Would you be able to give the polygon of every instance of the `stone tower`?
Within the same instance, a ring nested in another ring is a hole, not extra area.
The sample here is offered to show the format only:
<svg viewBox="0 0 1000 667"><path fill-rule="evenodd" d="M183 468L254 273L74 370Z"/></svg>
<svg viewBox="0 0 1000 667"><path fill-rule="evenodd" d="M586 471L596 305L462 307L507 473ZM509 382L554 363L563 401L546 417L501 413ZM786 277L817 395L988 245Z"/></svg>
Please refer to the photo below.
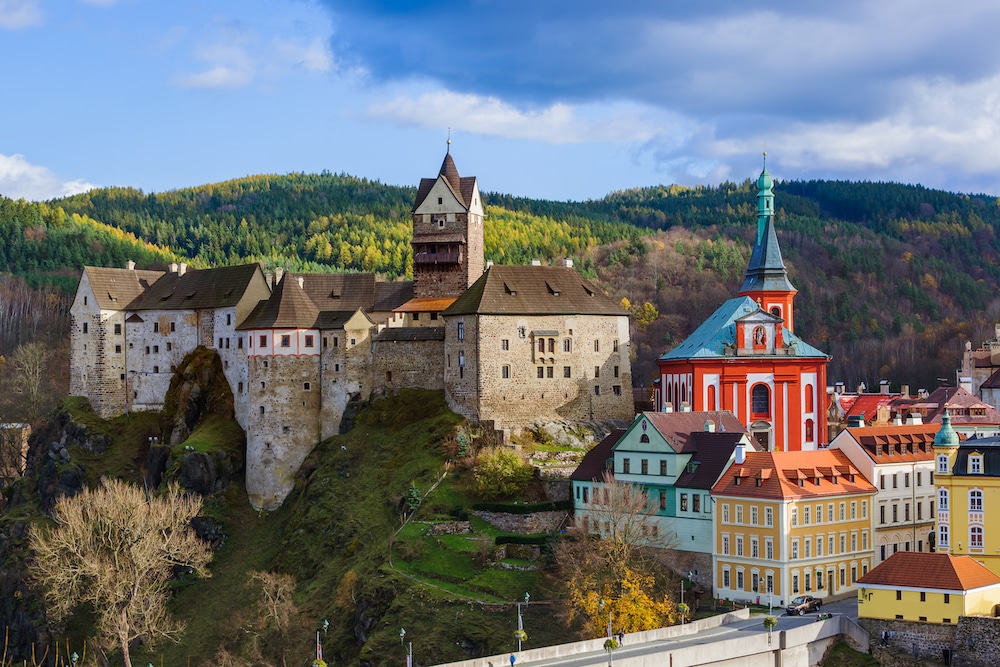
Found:
<svg viewBox="0 0 1000 667"><path fill-rule="evenodd" d="M794 333L793 300L797 292L788 279L787 270L784 264L774 228L774 195L772 189L773 181L766 169L766 152L765 165L758 179L758 222L755 243L742 286L739 291L739 296L748 296L755 300L763 310L784 320L784 325Z"/></svg>
<svg viewBox="0 0 1000 667"><path fill-rule="evenodd" d="M413 269L415 298L456 298L475 282L484 271L484 248L483 209L476 177L461 177L450 154L450 139L448 150L437 177L421 179L413 210Z"/></svg>

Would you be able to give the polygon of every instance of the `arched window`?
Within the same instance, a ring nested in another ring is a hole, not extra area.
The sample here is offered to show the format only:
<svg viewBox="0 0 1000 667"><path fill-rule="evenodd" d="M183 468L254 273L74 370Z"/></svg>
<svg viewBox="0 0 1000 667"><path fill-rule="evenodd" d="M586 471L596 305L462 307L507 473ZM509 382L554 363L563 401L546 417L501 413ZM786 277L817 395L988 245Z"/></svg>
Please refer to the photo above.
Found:
<svg viewBox="0 0 1000 667"><path fill-rule="evenodd" d="M649 443L650 441L649 436L645 434L642 434L640 438L640 443Z"/></svg>
<svg viewBox="0 0 1000 667"><path fill-rule="evenodd" d="M555 351L555 339L551 338L549 339L548 340L548 349L549 353L554 353Z"/></svg>
<svg viewBox="0 0 1000 667"><path fill-rule="evenodd" d="M805 412L810 413L814 412L814 396L813 387L810 383L805 386Z"/></svg>
<svg viewBox="0 0 1000 667"><path fill-rule="evenodd" d="M717 409L716 404L716 387L713 385L709 385L707 388L707 403L705 407L706 410L712 411Z"/></svg>
<svg viewBox="0 0 1000 667"><path fill-rule="evenodd" d="M762 347L766 345L767 340L767 334L765 328L762 326L756 326L753 331L753 343L754 347Z"/></svg>
<svg viewBox="0 0 1000 667"><path fill-rule="evenodd" d="M777 306L772 306L770 310L771 314L777 317L781 317L781 308Z"/></svg>
<svg viewBox="0 0 1000 667"><path fill-rule="evenodd" d="M942 488L938 490L938 509L941 511L949 511L949 494L948 489Z"/></svg>
<svg viewBox="0 0 1000 667"><path fill-rule="evenodd" d="M970 529L970 538L969 540L971 549L983 549L983 526L972 526Z"/></svg>
<svg viewBox="0 0 1000 667"><path fill-rule="evenodd" d="M770 391L768 386L764 384L758 384L753 387L751 394L751 412L754 418L766 418L770 416Z"/></svg>
<svg viewBox="0 0 1000 667"><path fill-rule="evenodd" d="M687 389L686 385L682 383L681 386L681 392L680 394L682 403L687 401Z"/></svg>
<svg viewBox="0 0 1000 667"><path fill-rule="evenodd" d="M539 338L538 341L538 352L540 353L544 353L545 351L545 341L543 338Z"/></svg>
<svg viewBox="0 0 1000 667"><path fill-rule="evenodd" d="M979 512L983 511L983 492L978 489L973 489L969 491L969 512Z"/></svg>
<svg viewBox="0 0 1000 667"><path fill-rule="evenodd" d="M811 419L807 419L805 423L805 442L813 442L815 438L814 435L814 421Z"/></svg>

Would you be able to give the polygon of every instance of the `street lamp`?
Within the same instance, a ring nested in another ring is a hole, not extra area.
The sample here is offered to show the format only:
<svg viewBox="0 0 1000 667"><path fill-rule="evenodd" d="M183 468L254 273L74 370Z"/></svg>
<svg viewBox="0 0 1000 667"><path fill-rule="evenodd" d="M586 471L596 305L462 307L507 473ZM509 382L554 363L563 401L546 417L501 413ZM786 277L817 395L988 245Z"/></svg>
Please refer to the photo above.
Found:
<svg viewBox="0 0 1000 667"><path fill-rule="evenodd" d="M608 610L607 635L610 640L613 637L612 632L613 627L612 618L612 611L609 605ZM599 607L602 613L605 607L605 601L601 598L599 602Z"/></svg>
<svg viewBox="0 0 1000 667"><path fill-rule="evenodd" d="M523 625L523 619L520 606L520 602L516 602L517 616L517 631L514 633L517 640L517 649L519 653L522 649L522 641L527 638ZM524 592L524 603L526 607L529 604L530 596L528 592Z"/></svg>
<svg viewBox="0 0 1000 667"><path fill-rule="evenodd" d="M72 667L77 667L77 662L79 658L79 655L74 651L71 655L70 657L72 665Z"/></svg>
<svg viewBox="0 0 1000 667"><path fill-rule="evenodd" d="M412 667L412 642L407 642L408 648L407 658L406 663L406 667ZM406 632L404 628L400 628L399 633L400 640L402 645L404 643L404 639Z"/></svg>

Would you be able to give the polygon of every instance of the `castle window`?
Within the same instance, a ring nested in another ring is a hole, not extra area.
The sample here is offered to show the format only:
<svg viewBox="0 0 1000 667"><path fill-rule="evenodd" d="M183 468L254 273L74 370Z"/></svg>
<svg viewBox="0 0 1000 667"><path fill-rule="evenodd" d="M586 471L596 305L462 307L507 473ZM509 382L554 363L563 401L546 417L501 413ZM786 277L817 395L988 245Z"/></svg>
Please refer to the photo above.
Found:
<svg viewBox="0 0 1000 667"><path fill-rule="evenodd" d="M464 366L460 366L459 369L459 378L462 379L464 378Z"/></svg>
<svg viewBox="0 0 1000 667"><path fill-rule="evenodd" d="M125 374L123 373L121 374L120 375L120 380L124 381L125 379Z"/></svg>
<svg viewBox="0 0 1000 667"><path fill-rule="evenodd" d="M158 345L154 345L153 348L153 352L155 353L159 353L159 347Z"/></svg>
<svg viewBox="0 0 1000 667"><path fill-rule="evenodd" d="M223 349L224 347L224 339L220 337L218 340L218 349Z"/></svg>
<svg viewBox="0 0 1000 667"><path fill-rule="evenodd" d="M259 346L263 348L267 347L267 336L261 335L259 341Z"/></svg>
<svg viewBox="0 0 1000 667"><path fill-rule="evenodd" d="M266 383L263 381L261 381L261 388L263 391L266 387Z"/></svg>
<svg viewBox="0 0 1000 667"><path fill-rule="evenodd" d="M537 378L539 379L543 379L544 377L544 367L540 366L538 367L537 368Z"/></svg>
<svg viewBox="0 0 1000 667"><path fill-rule="evenodd" d="M615 385L612 387L614 395L619 396L620 396L622 392L621 387L620 385Z"/></svg>
<svg viewBox="0 0 1000 667"><path fill-rule="evenodd" d="M938 507L939 511L945 512L949 510L949 494L948 489L942 488L938 490Z"/></svg>
<svg viewBox="0 0 1000 667"><path fill-rule="evenodd" d="M412 315L413 322L414 321L419 321L420 317L420 313L418 312L414 312Z"/></svg>
<svg viewBox="0 0 1000 667"><path fill-rule="evenodd" d="M564 378L571 378L571 367L569 366L564 366Z"/></svg>
<svg viewBox="0 0 1000 667"><path fill-rule="evenodd" d="M306 335L305 338L305 346L310 348L314 347L314 336L312 335Z"/></svg>
<svg viewBox="0 0 1000 667"><path fill-rule="evenodd" d="M172 344L171 342L167 342L166 345L166 349L167 351L171 351L172 349Z"/></svg>
<svg viewBox="0 0 1000 667"><path fill-rule="evenodd" d="M600 350L600 344L598 339L594 339L594 352L599 352Z"/></svg>
<svg viewBox="0 0 1000 667"><path fill-rule="evenodd" d="M335 347L335 348L339 346L339 337L336 337L336 335L333 339L333 347Z"/></svg>
<svg viewBox="0 0 1000 667"><path fill-rule="evenodd" d="M600 366L595 366L594 369L594 378L596 379L600 377Z"/></svg>
<svg viewBox="0 0 1000 667"><path fill-rule="evenodd" d="M539 339L538 340L538 352L540 353L544 353L545 351L545 340L541 338Z"/></svg>
<svg viewBox="0 0 1000 667"><path fill-rule="evenodd" d="M120 345L116 345L115 348L115 352L119 354L122 352L122 346Z"/></svg>
<svg viewBox="0 0 1000 667"><path fill-rule="evenodd" d="M356 340L355 338L351 338L350 341L350 346L355 346L356 344Z"/></svg>
<svg viewBox="0 0 1000 667"><path fill-rule="evenodd" d="M231 314L227 314L226 317L226 324L227 326L231 325Z"/></svg>
<svg viewBox="0 0 1000 667"><path fill-rule="evenodd" d="M550 366L549 365L546 369L546 374L548 379L549 378L550 379L554 377L554 367Z"/></svg>
<svg viewBox="0 0 1000 667"><path fill-rule="evenodd" d="M238 337L238 346L237 344L238 349L242 349L243 347L243 337L241 336L242 337Z"/></svg>
<svg viewBox="0 0 1000 667"><path fill-rule="evenodd" d="M619 351L619 341L614 339L613 344L613 349L614 353Z"/></svg>
<svg viewBox="0 0 1000 667"><path fill-rule="evenodd" d="M563 339L563 352L568 353L572 352L572 343L571 339Z"/></svg>
<svg viewBox="0 0 1000 667"><path fill-rule="evenodd" d="M151 347L147 346L145 348L145 354L150 354L150 348Z"/></svg>
<svg viewBox="0 0 1000 667"><path fill-rule="evenodd" d="M84 296L84 301L83 299L84 305L88 305L88 297L86 296Z"/></svg>
<svg viewBox="0 0 1000 667"><path fill-rule="evenodd" d="M264 415L265 414L265 410L264 406L259 406L259 413L260 415Z"/></svg>
<svg viewBox="0 0 1000 667"><path fill-rule="evenodd" d="M548 349L549 353L554 353L555 351L555 339L551 338L549 339L548 340Z"/></svg>
<svg viewBox="0 0 1000 667"><path fill-rule="evenodd" d="M82 326L82 333L86 334L89 333L89 327L87 322L84 322Z"/></svg>
<svg viewBox="0 0 1000 667"><path fill-rule="evenodd" d="M288 433L291 431L290 426L286 425L283 425L282 431L287 434Z"/></svg>
<svg viewBox="0 0 1000 667"><path fill-rule="evenodd" d="M507 339L502 339L501 342L501 349L505 351L510 349L509 348L509 340Z"/></svg>
<svg viewBox="0 0 1000 667"><path fill-rule="evenodd" d="M336 363L334 367L334 371L337 372L341 371L340 370L340 366L339 363Z"/></svg>
<svg viewBox="0 0 1000 667"><path fill-rule="evenodd" d="M291 336L286 334L281 336L280 343L281 347L285 348L290 347Z"/></svg>
<svg viewBox="0 0 1000 667"><path fill-rule="evenodd" d="M510 377L510 366L508 365L503 365L501 371L502 369L502 379L509 379Z"/></svg>
<svg viewBox="0 0 1000 667"><path fill-rule="evenodd" d="M457 322L457 334L458 340L464 340L465 336L464 322Z"/></svg>
<svg viewBox="0 0 1000 667"><path fill-rule="evenodd" d="M156 333L159 332L159 324L158 322L154 322L153 330L155 334Z"/></svg>
<svg viewBox="0 0 1000 667"><path fill-rule="evenodd" d="M595 396L599 396L600 394L600 386L596 385L594 387L594 394Z"/></svg>
<svg viewBox="0 0 1000 667"><path fill-rule="evenodd" d="M443 203L443 199L442 197L438 197L438 205L442 205Z"/></svg>
<svg viewBox="0 0 1000 667"><path fill-rule="evenodd" d="M169 325L169 331L171 332L175 332L176 330L176 323L172 321L171 321Z"/></svg>
<svg viewBox="0 0 1000 667"><path fill-rule="evenodd" d="M114 325L114 334L117 335L121 335L122 331L122 326L119 322Z"/></svg>
<svg viewBox="0 0 1000 667"><path fill-rule="evenodd" d="M244 387L244 386L243 382L239 382L238 385L238 393L243 393Z"/></svg>
<svg viewBox="0 0 1000 667"><path fill-rule="evenodd" d="M613 369L613 376L616 378L620 377L619 376L619 366L614 366Z"/></svg>
<svg viewBox="0 0 1000 667"><path fill-rule="evenodd" d="M464 367L465 363L464 352L465 351L461 350L459 352L459 368Z"/></svg>
<svg viewBox="0 0 1000 667"><path fill-rule="evenodd" d="M154 366L153 369L153 373L159 373L159 366Z"/></svg>
<svg viewBox="0 0 1000 667"><path fill-rule="evenodd" d="M311 383L309 382L304 382L303 385L303 391L307 391L311 390ZM389 379L391 380L391 372L388 374L390 375Z"/></svg>

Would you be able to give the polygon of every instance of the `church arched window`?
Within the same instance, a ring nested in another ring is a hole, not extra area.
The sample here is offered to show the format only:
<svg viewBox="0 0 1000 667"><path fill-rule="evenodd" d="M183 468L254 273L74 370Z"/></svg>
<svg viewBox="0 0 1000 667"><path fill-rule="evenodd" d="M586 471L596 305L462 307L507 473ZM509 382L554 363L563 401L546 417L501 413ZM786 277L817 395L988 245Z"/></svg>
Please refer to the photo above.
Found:
<svg viewBox="0 0 1000 667"><path fill-rule="evenodd" d="M768 386L764 384L758 384L753 387L751 394L751 412L754 418L766 418L770 417L770 391Z"/></svg>
<svg viewBox="0 0 1000 667"><path fill-rule="evenodd" d="M814 406L813 387L810 383L805 386L805 413L812 413L814 410Z"/></svg>
<svg viewBox="0 0 1000 667"><path fill-rule="evenodd" d="M705 407L706 410L716 410L716 389L715 385L709 385L707 388L707 403Z"/></svg>
<svg viewBox="0 0 1000 667"><path fill-rule="evenodd" d="M805 423L805 442L813 442L815 438L814 433L814 421L811 419L807 419Z"/></svg>

